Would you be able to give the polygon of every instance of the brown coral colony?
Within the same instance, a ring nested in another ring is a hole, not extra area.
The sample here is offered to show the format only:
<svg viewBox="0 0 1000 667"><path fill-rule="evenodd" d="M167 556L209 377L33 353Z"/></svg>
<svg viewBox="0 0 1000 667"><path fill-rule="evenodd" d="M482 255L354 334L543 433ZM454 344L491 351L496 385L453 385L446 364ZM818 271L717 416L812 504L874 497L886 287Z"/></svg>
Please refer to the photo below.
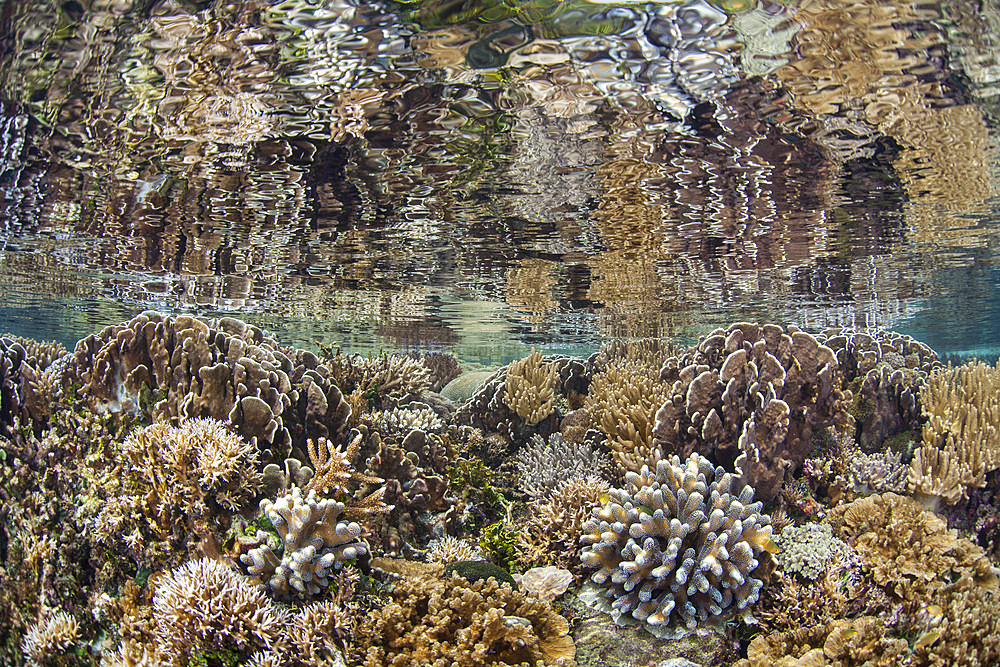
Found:
<svg viewBox="0 0 1000 667"><path fill-rule="evenodd" d="M979 362L946 369L929 347L899 334L829 331L814 335L794 327L740 323L711 332L690 348L653 340L607 343L587 360L538 352L476 376L447 353L363 356L286 348L254 326L229 318L215 320L147 312L81 340L73 351L12 337L0 337L0 538L0 605L11 611L0 623L0 664L192 665L544 666L598 665L614 637L649 636L658 645L712 635L728 638L703 664L779 665L994 665L1000 662L997 579L1000 415L997 368Z"/></svg>

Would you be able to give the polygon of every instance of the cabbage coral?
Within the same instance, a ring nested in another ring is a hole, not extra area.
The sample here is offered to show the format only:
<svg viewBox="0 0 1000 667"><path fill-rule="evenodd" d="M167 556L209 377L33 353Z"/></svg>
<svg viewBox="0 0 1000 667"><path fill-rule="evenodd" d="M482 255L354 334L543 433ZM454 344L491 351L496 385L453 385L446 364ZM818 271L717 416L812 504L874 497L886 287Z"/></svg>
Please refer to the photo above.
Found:
<svg viewBox="0 0 1000 667"><path fill-rule="evenodd" d="M655 474L644 466L641 473L626 473L626 489L611 489L609 499L583 526L581 561L585 567L596 568L590 580L603 587L603 595L611 600L612 612L619 621L624 615L652 626L666 626L678 621L691 628L731 607L742 610L757 600L763 582L750 576L759 563L756 556L771 543L770 518L761 514L762 502L752 503L753 489L747 485L738 493L734 492L734 476L717 467L695 452L682 464L677 456L657 463Z"/></svg>

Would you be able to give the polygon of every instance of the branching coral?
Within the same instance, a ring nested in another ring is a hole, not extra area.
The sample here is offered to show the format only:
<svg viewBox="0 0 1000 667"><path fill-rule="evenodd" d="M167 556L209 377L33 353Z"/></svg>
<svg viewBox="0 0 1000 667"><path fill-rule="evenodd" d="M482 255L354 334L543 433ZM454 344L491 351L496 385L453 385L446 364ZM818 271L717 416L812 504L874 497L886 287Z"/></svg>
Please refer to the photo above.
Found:
<svg viewBox="0 0 1000 667"><path fill-rule="evenodd" d="M579 574L582 570L578 555L579 546L578 542L584 525L593 510L603 504L601 498L612 489L607 482L595 477L567 479L554 489L548 497L537 499L530 504L524 517L518 522L519 532L517 544L517 553L519 561L525 564L552 564Z"/></svg>
<svg viewBox="0 0 1000 667"><path fill-rule="evenodd" d="M287 621L287 612L273 604L262 590L220 561L204 558L190 562L171 571L158 582L152 604L159 649L168 664L184 665L193 653L209 650L237 650L248 653L256 648L267 649L277 642Z"/></svg>
<svg viewBox="0 0 1000 667"><path fill-rule="evenodd" d="M590 578L603 589L616 617L625 615L653 626L666 626L678 620L690 628L731 608L744 609L757 600L763 582L750 574L760 564L756 557L770 545L771 529L768 516L761 514L762 502L753 503L753 489L747 485L737 493L733 475L711 465L708 460L694 452L683 464L678 457L658 462L655 474L644 468L640 474L626 473L627 489L612 489L609 500L583 526L581 561L585 567L598 569Z"/></svg>
<svg viewBox="0 0 1000 667"><path fill-rule="evenodd" d="M520 477L520 487L534 499L543 500L565 481L592 476L597 477L607 476L610 471L611 463L607 455L601 452L596 452L590 444L572 442L565 439L558 433L552 433L547 442L537 435L533 436L531 444L517 454L515 461Z"/></svg>
<svg viewBox="0 0 1000 667"><path fill-rule="evenodd" d="M363 619L358 630L359 651L366 667L477 667L481 665L516 665L520 667L573 667L575 652L567 621L555 612L548 602L497 583L495 579L471 582L455 573L446 579L431 574L408 577L395 584L391 602Z"/></svg>
<svg viewBox="0 0 1000 667"><path fill-rule="evenodd" d="M860 617L855 619L830 621L824 625L798 629L787 632L759 636L750 643L747 659L737 662L735 667L824 667L828 665L837 665L841 667L892 667L906 664L909 648L906 641L887 637L884 619L872 617Z"/></svg>
<svg viewBox="0 0 1000 667"><path fill-rule="evenodd" d="M921 403L928 420L923 429L923 443L911 462L908 485L911 492L943 499L950 504L957 502L970 487L984 487L986 473L1000 467L1000 368L977 362L933 373L920 392Z"/></svg>
<svg viewBox="0 0 1000 667"><path fill-rule="evenodd" d="M432 542L428 545L427 556L428 561L439 563L450 563L463 561L484 560L483 556L478 549L466 541L450 536L446 536Z"/></svg>
<svg viewBox="0 0 1000 667"><path fill-rule="evenodd" d="M829 562L834 559L843 559L848 557L850 549L842 540L833 536L831 526L827 524L809 523L800 526L788 527L773 538L780 550L774 558L785 573L799 573L808 580L815 580L826 570Z"/></svg>
<svg viewBox="0 0 1000 667"><path fill-rule="evenodd" d="M161 422L133 431L121 445L120 479L115 481L121 488L112 489L94 520L96 536L110 545L123 539L137 554L142 554L146 544L173 536L183 544L185 533L210 542L218 538L216 534L227 529L224 519L242 510L254 496L263 482L257 468L258 455L254 446L230 430L221 422L211 419L188 420L177 427Z"/></svg>
<svg viewBox="0 0 1000 667"><path fill-rule="evenodd" d="M519 361L511 362L506 373L504 401L509 407L529 424L536 424L551 414L558 375L554 366L545 362L541 352L534 351L529 356Z"/></svg>
<svg viewBox="0 0 1000 667"><path fill-rule="evenodd" d="M368 553L368 547L359 537L362 528L356 523L337 521L344 510L344 504L328 499L319 500L313 490L304 499L299 487L293 487L291 492L272 502L267 499L261 500L261 508L270 520L281 540L280 557L267 541L239 556L238 560L242 569L258 582L269 586L275 596L282 599L314 597L322 593L330 584L329 577L347 561ZM259 533L257 539L266 539L266 535Z"/></svg>
<svg viewBox="0 0 1000 667"><path fill-rule="evenodd" d="M639 362L615 359L605 364L602 370L594 375L586 401L586 405L594 420L606 437L616 462L622 471L639 472L643 465L654 467L661 454L653 442L653 430L656 412L669 397L670 385L659 380L659 368ZM651 352L642 357L656 359L660 356Z"/></svg>
<svg viewBox="0 0 1000 667"><path fill-rule="evenodd" d="M32 626L24 636L21 647L23 655L29 664L39 666L49 664L73 646L79 639L79 631L77 621L69 614L65 612L53 612L48 615L44 622Z"/></svg>

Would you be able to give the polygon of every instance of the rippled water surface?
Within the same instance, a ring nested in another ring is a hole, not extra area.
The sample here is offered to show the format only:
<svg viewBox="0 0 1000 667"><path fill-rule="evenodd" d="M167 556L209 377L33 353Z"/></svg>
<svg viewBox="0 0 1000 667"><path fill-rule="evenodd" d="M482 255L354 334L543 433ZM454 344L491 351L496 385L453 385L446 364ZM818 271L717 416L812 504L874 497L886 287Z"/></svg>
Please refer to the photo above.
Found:
<svg viewBox="0 0 1000 667"><path fill-rule="evenodd" d="M767 320L817 329L832 324L892 327L924 339L941 352L995 354L999 337L997 122L1000 117L1000 13L994 3L831 0L638 3L570 2L146 2L0 2L0 330L67 343L143 309L238 314L305 348L336 341L348 350L446 346L466 358L495 361L521 355L529 345L556 351L590 351L605 337L692 336L737 319Z"/></svg>

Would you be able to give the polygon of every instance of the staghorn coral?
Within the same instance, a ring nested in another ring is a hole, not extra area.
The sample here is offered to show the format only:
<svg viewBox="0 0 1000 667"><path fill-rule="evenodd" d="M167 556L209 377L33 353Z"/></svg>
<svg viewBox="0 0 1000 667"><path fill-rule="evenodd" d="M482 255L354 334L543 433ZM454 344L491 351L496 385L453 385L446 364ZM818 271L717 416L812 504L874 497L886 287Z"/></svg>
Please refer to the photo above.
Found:
<svg viewBox="0 0 1000 667"><path fill-rule="evenodd" d="M438 393L452 380L459 376L462 372L458 359L451 354L444 352L426 352L419 357L422 364L428 368L429 374L429 390Z"/></svg>
<svg viewBox="0 0 1000 667"><path fill-rule="evenodd" d="M578 574L582 571L578 555L580 534L593 509L602 505L601 496L611 491L610 483L595 477L567 479L556 487L547 498L534 500L528 507L528 511L518 522L517 554L519 562L526 564L546 564L555 565Z"/></svg>
<svg viewBox="0 0 1000 667"><path fill-rule="evenodd" d="M380 432L393 431L400 431L408 433L410 430L417 429L427 432L436 432L445 429L445 424L430 407L412 407L408 406L403 408L396 408L380 413L376 419L375 426Z"/></svg>
<svg viewBox="0 0 1000 667"><path fill-rule="evenodd" d="M255 649L267 649L276 644L287 622L287 612L271 602L262 590L221 562L207 558L191 561L171 571L158 581L152 603L153 617L156 624L157 647L164 662L168 664L185 665L193 653L209 650L237 650L248 653Z"/></svg>
<svg viewBox="0 0 1000 667"><path fill-rule="evenodd" d="M768 516L761 514L762 502L753 503L753 489L745 485L737 495L733 476L695 452L682 464L678 456L658 462L655 474L644 468L640 474L626 473L627 489L612 489L609 501L595 511L583 527L581 561L585 567L596 569L590 579L603 588L602 595L612 600L612 614L663 627L679 621L690 629L732 607L741 611L757 600L763 582L750 575L759 564L756 556L770 545L771 529Z"/></svg>
<svg viewBox="0 0 1000 667"><path fill-rule="evenodd" d="M464 540L447 535L440 539L433 541L428 545L427 558L429 562L449 564L455 562L485 560L480 550Z"/></svg>
<svg viewBox="0 0 1000 667"><path fill-rule="evenodd" d="M315 443L307 440L307 450L314 471L303 489L308 493L314 492L323 497L346 499L346 512L348 516L383 513L390 510L382 500L386 487L380 487L365 494L356 493L355 487L361 484L374 485L384 482L382 478L359 472L353 467L363 436L356 432L346 448L336 447L328 440L321 438Z"/></svg>
<svg viewBox="0 0 1000 667"><path fill-rule="evenodd" d="M326 664L339 658L343 665L342 656L347 644L353 636L357 618L349 609L331 602L314 602L301 608L291 619L286 636L296 663L308 665Z"/></svg>
<svg viewBox="0 0 1000 667"><path fill-rule="evenodd" d="M790 326L787 331L776 325L737 323L725 330L717 329L682 357L668 359L661 370L660 380L671 384L668 397L656 413L653 446L665 455L685 456L696 451L726 465L735 464L760 500L769 501L778 496L786 472L798 468L812 450L812 435L838 420L846 397L841 389L837 360L832 351L810 335Z"/></svg>
<svg viewBox="0 0 1000 667"><path fill-rule="evenodd" d="M871 573L872 578L897 600L913 600L940 590L959 577L967 576L984 588L997 591L998 580L981 548L967 540L958 538L956 530L949 530L943 518L923 509L920 504L911 498L890 493L859 499L832 509L827 516L836 533L859 553L864 571Z"/></svg>
<svg viewBox="0 0 1000 667"><path fill-rule="evenodd" d="M527 492L535 501L544 499L566 480L588 477L607 477L610 471L611 463L607 455L602 452L597 452L589 443L583 442L578 443L565 440L560 433L552 433L547 442L538 435L533 436L531 444L517 453L515 461L519 474L519 488Z"/></svg>
<svg viewBox="0 0 1000 667"><path fill-rule="evenodd" d="M798 573L808 580L815 580L826 571L831 559L847 559L851 549L841 540L833 536L831 526L827 524L808 523L801 526L790 526L775 536L774 540L780 550L774 557L778 564L785 573Z"/></svg>
<svg viewBox="0 0 1000 667"><path fill-rule="evenodd" d="M934 372L920 391L920 398L927 421L923 429L922 445L913 456L908 477L908 488L911 492L942 499L953 505L972 487L984 487L986 473L1000 467L1000 365L991 367L981 362L974 362L955 368Z"/></svg>
<svg viewBox="0 0 1000 667"><path fill-rule="evenodd" d="M388 409L397 406L400 400L413 396L419 396L427 390L430 384L430 371L423 363L411 357L393 354L381 354L381 355L363 360L359 364L361 372L357 390L377 407Z"/></svg>
<svg viewBox="0 0 1000 667"><path fill-rule="evenodd" d="M177 548L194 538L207 543L215 543L228 527L228 520L247 506L261 486L262 478L257 471L258 455L253 445L228 429L226 424L212 419L187 420L177 427L161 422L137 429L124 439L120 447L120 463L116 474L104 480L104 491L107 495L93 520L96 537L108 545L125 544L139 560L146 561L162 548L158 541L169 539Z"/></svg>
<svg viewBox="0 0 1000 667"><path fill-rule="evenodd" d="M637 360L631 361L627 355L622 359L615 358L604 364L602 370L593 376L585 404L593 419L606 437L616 463L622 471L639 472L644 464L653 468L660 457L660 451L653 443L653 430L656 412L669 397L670 385L659 381L659 368L648 364L660 358L660 347L650 345L648 350L640 348L632 353Z"/></svg>
<svg viewBox="0 0 1000 667"><path fill-rule="evenodd" d="M31 626L24 635L21 646L22 652L29 665L35 665L40 666L48 664L70 649L79 639L79 630L76 618L65 612L57 611L48 614L44 621Z"/></svg>
<svg viewBox="0 0 1000 667"><path fill-rule="evenodd" d="M344 562L369 553L367 544L359 538L361 527L356 523L337 521L344 510L344 504L328 499L318 500L313 489L304 498L299 487L293 487L289 493L271 501L265 498L259 505L276 530L281 542L280 548L265 542L238 557L238 566L257 583L266 584L277 598L284 599L298 598L303 599L320 595L330 584L329 577L342 567ZM258 533L257 540L266 540L267 534Z"/></svg>
<svg viewBox="0 0 1000 667"><path fill-rule="evenodd" d="M515 665L521 667L575 667L573 642L569 635L569 623L553 610L550 603L500 584L494 579L471 582L455 573L444 579L432 574L407 577L396 583L389 603L362 619L358 629L358 656L366 667L390 665L397 667L477 667L481 665Z"/></svg>
<svg viewBox="0 0 1000 667"><path fill-rule="evenodd" d="M558 374L555 366L545 362L541 352L534 351L522 360L512 362L508 367L505 380L504 403L529 425L536 424L549 416L552 412Z"/></svg>

